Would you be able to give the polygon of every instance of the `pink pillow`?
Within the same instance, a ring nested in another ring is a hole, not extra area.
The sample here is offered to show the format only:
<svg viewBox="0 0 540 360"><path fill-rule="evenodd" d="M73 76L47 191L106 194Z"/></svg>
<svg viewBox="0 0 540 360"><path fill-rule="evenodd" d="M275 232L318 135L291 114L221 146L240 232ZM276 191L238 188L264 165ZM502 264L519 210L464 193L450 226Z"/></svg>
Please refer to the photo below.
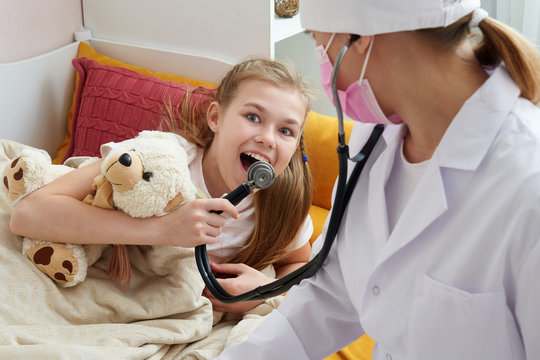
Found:
<svg viewBox="0 0 540 360"><path fill-rule="evenodd" d="M72 123L72 131L69 147L63 160L73 156L101 156L99 151L101 144L113 141L120 141L134 137L142 130L157 130L162 120L166 115L166 104L170 103L174 107L179 106L187 91L194 88L188 85L162 80L154 77L146 76L125 68L101 64L87 58L83 57L74 59L72 63L78 73L79 78ZM195 107L202 106L210 101L215 90L200 87L201 91L193 91L189 99L195 103Z"/></svg>

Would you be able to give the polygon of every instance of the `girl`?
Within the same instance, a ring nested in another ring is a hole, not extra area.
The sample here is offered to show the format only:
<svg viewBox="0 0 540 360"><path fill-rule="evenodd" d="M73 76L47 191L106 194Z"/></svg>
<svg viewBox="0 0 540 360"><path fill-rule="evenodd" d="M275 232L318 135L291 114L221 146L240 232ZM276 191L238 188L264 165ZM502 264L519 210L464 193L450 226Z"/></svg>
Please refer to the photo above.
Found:
<svg viewBox="0 0 540 360"><path fill-rule="evenodd" d="M258 271L272 264L279 278L306 263L310 253L309 239L312 229L308 212L311 201L311 178L307 164L303 162L303 146L302 129L309 107L309 90L299 77L277 62L261 59L252 59L237 65L227 74L218 88L215 100L209 104L205 121L198 121L189 108L184 107L185 126L179 131L191 144L181 140L188 152L195 147L196 155L190 164L192 179L197 186L207 192L209 199L199 199L188 203L166 216L144 219L132 218L120 212L104 210L80 202L91 190L92 179L100 172L101 161L74 171L31 194L18 203L12 215L10 226L13 233L44 240L85 244L103 243L182 246L186 248L208 243L209 255L213 261L235 263L231 264L213 265L216 272L237 276L222 280L222 286L234 295L274 280ZM242 201L237 208L221 197L245 181L247 168L255 160L268 161L274 168L277 178L271 187ZM216 311L246 311L261 302L252 302L228 305L221 303L211 297ZM224 214L218 215L209 210L221 210Z"/></svg>
<svg viewBox="0 0 540 360"><path fill-rule="evenodd" d="M329 85L329 70L336 66L338 96L345 113L358 122L387 124L356 184L336 240L321 271L290 291L278 310L269 315L244 343L227 349L218 359L322 359L367 333L376 341L372 359L540 359L540 286L537 279L540 268L540 110L534 105L540 102L540 57L537 50L515 31L489 17L477 0L336 0L306 0L299 5L302 26L312 31L318 50L324 85ZM350 154L355 155L364 145L374 125L356 123L350 139ZM469 41L472 33L481 34L480 42ZM338 68L338 54L345 55Z"/></svg>

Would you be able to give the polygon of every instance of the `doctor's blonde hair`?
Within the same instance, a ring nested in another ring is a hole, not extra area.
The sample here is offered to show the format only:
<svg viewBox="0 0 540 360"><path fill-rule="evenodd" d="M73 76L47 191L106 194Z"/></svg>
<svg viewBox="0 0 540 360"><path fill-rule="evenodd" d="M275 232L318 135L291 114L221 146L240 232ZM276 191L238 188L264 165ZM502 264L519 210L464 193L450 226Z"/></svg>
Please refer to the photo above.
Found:
<svg viewBox="0 0 540 360"><path fill-rule="evenodd" d="M486 17L478 26L482 34L482 38L474 49L475 55L480 65L489 68L495 68L499 63L504 62L511 76L521 90L521 96L536 104L540 103L540 54L533 44L517 31L490 17ZM458 45L471 34L469 23L472 18L472 13L446 27L415 30L418 32L432 38L439 44L445 47Z"/></svg>
<svg viewBox="0 0 540 360"><path fill-rule="evenodd" d="M292 243L298 235L308 213L312 199L312 177L308 165L304 160L304 139L301 133L297 148L284 172L277 176L272 186L254 194L255 212L255 229L245 245L225 262L234 263L243 263L260 270L286 257ZM254 58L236 65L226 74L215 92L200 88L192 90L198 92L205 92L212 95L203 106L194 107L189 100L189 92L178 109L168 109L169 115L168 124L169 130L175 132L187 140L204 148L209 148L213 139L213 134L206 121L206 110L212 101L217 101L223 108L227 108L234 98L239 87L244 83L257 80L266 81L278 87L294 89L300 93L305 100L306 116L308 112L312 91L301 77L282 63L262 58Z"/></svg>

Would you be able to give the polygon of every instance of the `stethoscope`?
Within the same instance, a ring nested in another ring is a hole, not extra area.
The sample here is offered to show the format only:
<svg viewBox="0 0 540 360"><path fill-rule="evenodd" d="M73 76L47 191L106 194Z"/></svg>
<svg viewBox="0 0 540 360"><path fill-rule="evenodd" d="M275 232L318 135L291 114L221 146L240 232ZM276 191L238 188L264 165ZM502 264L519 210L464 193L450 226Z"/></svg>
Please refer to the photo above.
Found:
<svg viewBox="0 0 540 360"><path fill-rule="evenodd" d="M331 76L332 91L339 124L338 133L339 145L337 149L339 162L339 172L335 196L326 235L321 250L310 261L294 271L266 285L261 286L243 294L234 296L223 289L213 274L209 263L205 245L200 245L195 248L196 263L203 280L211 293L219 300L224 303L233 303L241 301L262 300L282 294L301 281L314 275L322 266L328 255L338 231L348 203L361 172L376 143L384 129L384 125L376 125L373 130L368 140L360 152L354 158L349 158L349 149L345 142L343 114L337 91L337 74L343 58L350 45L360 37L353 34L340 51L336 59ZM268 163L257 161L248 168L247 180L225 197L235 205L256 189L261 190L271 185L274 179L274 171ZM348 182L347 180L348 163L349 159L356 163Z"/></svg>

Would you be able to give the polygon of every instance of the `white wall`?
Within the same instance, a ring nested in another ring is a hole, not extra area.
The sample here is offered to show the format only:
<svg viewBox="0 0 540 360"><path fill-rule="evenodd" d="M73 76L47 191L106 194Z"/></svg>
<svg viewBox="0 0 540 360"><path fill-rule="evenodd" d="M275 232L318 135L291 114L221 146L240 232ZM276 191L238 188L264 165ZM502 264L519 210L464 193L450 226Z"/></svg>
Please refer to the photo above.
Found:
<svg viewBox="0 0 540 360"><path fill-rule="evenodd" d="M252 55L270 56L272 51L271 36L272 21L273 17L273 0L161 0L157 1L141 0L84 0L83 4L84 26L92 31L92 37L98 39L123 42L144 46L196 54L235 64Z"/></svg>
<svg viewBox="0 0 540 360"><path fill-rule="evenodd" d="M0 0L0 50L0 63L7 63L25 59L45 53L75 41L73 32L82 27L82 13L80 0Z"/></svg>
<svg viewBox="0 0 540 360"><path fill-rule="evenodd" d="M275 56L276 60L293 63L297 70L309 83L316 93L316 98L312 104L312 110L325 115L332 116L336 116L336 111L333 105L328 98L322 87L319 66L315 54L315 42L310 34L303 32L288 38L277 42L275 46Z"/></svg>

